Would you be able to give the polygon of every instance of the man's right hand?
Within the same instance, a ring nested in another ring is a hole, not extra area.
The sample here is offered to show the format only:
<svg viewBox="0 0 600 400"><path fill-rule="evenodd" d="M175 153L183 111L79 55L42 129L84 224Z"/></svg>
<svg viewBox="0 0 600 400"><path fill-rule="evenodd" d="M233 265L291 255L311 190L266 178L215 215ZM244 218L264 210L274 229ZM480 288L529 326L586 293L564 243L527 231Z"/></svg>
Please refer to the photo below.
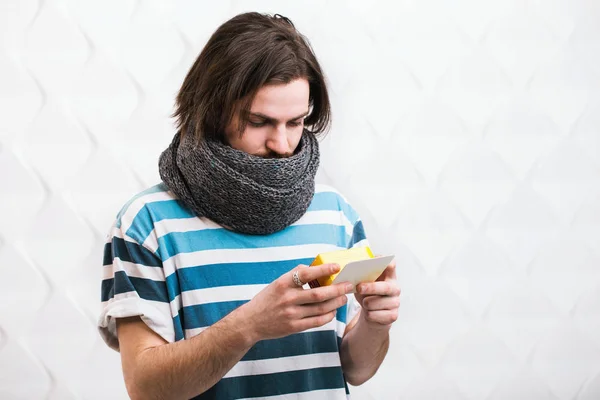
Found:
<svg viewBox="0 0 600 400"><path fill-rule="evenodd" d="M327 324L335 318L336 310L347 302L346 294L353 292L353 284L343 283L306 290L294 284L293 273L298 270L298 276L302 282L306 283L321 277L325 277L337 273L340 269L339 265L331 264L311 267L301 265L283 275L263 289L249 302L240 307L238 311L244 315L244 319L248 322L249 331L255 341L278 338Z"/></svg>

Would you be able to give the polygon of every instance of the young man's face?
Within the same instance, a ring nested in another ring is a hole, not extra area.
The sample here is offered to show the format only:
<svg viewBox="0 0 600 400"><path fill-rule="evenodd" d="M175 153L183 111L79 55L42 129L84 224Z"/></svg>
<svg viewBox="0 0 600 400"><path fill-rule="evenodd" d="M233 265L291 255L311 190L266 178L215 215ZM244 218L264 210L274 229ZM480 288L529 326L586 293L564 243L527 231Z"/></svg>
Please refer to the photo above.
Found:
<svg viewBox="0 0 600 400"><path fill-rule="evenodd" d="M225 133L229 145L234 148L256 156L267 157L287 157L293 154L300 140L303 130L305 118L309 110L309 85L307 79L298 79L286 84L268 85L261 88L257 93L251 106L247 125L242 135L236 130L237 120L228 126Z"/></svg>

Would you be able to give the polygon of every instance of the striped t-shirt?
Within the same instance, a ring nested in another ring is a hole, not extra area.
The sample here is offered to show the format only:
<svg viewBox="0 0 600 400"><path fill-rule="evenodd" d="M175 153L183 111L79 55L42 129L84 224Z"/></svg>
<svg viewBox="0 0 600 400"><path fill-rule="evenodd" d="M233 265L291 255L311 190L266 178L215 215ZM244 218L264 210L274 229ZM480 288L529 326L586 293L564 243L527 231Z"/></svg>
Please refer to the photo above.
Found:
<svg viewBox="0 0 600 400"><path fill-rule="evenodd" d="M102 306L99 327L103 338L111 348L118 350L115 318L138 316L154 331L169 342L192 338L253 297L270 283L299 264L310 264L316 255L323 252L368 245L360 218L344 197L330 187L317 184L314 197L305 215L294 224L277 233L262 236L236 233L223 228L206 218L198 218L161 183L133 197L119 212L107 238L104 253L101 295ZM326 325L279 339L259 341L217 384L196 399L231 399L268 397L274 399L346 399L349 393L340 362L340 345L346 325L356 313L359 306L350 294L348 304L338 309L336 319Z"/></svg>

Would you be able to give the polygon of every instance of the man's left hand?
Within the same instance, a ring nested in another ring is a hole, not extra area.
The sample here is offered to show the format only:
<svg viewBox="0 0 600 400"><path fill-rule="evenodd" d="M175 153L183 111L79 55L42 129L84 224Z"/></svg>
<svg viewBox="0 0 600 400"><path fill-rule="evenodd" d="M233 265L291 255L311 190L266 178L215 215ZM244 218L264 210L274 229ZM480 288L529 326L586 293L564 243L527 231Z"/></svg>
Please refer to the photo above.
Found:
<svg viewBox="0 0 600 400"><path fill-rule="evenodd" d="M389 329L398 317L398 310L400 303L400 289L396 279L396 264L393 260L375 282L357 284L357 292L354 296L362 308L359 316L370 326L377 329Z"/></svg>

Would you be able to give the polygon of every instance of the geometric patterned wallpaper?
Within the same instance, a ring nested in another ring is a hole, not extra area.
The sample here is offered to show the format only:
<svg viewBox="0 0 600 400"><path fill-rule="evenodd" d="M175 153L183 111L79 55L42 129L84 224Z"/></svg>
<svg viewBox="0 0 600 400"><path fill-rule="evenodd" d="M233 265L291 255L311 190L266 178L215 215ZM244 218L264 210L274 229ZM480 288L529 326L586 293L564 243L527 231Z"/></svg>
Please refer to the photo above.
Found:
<svg viewBox="0 0 600 400"><path fill-rule="evenodd" d="M310 40L329 80L333 110L333 128L323 143L319 180L337 187L359 210L375 251L396 253L403 299L387 359L374 379L352 391L354 399L537 400L600 400L600 23L600 2L593 0L512 0L330 1L0 0L0 399L126 399L118 354L104 345L96 331L104 237L121 205L132 195L158 181L157 158L175 133L169 116L181 81L215 27L239 12L253 10L287 15Z"/></svg>

